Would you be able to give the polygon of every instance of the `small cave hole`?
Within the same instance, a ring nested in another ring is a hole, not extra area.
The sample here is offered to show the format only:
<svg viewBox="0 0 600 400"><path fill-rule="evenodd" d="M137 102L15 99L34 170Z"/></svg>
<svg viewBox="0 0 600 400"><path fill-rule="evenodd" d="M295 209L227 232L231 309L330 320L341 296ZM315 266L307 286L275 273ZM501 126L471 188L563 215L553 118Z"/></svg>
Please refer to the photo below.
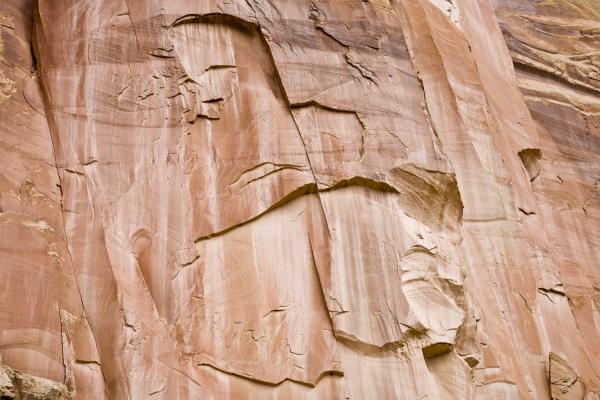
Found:
<svg viewBox="0 0 600 400"><path fill-rule="evenodd" d="M539 176L540 172L540 163L542 156L541 150L534 148L528 148L520 151L518 154L525 169L528 175L530 182L532 182Z"/></svg>

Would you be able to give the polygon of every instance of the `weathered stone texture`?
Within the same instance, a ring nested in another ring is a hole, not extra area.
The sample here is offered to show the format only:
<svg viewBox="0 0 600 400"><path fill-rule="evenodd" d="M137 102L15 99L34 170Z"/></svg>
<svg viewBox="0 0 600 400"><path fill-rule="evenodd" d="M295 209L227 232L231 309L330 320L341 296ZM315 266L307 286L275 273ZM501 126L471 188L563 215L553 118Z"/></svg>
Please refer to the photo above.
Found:
<svg viewBox="0 0 600 400"><path fill-rule="evenodd" d="M0 389L19 399L17 375L54 389L31 398L142 399L600 399L600 5L594 0L4 0L0 5L0 283L0 362L22 372L0 373Z"/></svg>

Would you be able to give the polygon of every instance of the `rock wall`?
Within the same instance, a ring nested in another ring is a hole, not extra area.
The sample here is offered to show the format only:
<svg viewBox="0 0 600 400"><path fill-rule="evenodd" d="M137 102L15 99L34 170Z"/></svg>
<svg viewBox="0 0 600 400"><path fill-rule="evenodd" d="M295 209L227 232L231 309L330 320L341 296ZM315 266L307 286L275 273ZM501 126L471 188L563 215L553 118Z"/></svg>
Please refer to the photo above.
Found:
<svg viewBox="0 0 600 400"><path fill-rule="evenodd" d="M201 0L4 0L0 5L0 277L0 362L28 374L64 384L75 399L600 399L600 7L595 0Z"/></svg>

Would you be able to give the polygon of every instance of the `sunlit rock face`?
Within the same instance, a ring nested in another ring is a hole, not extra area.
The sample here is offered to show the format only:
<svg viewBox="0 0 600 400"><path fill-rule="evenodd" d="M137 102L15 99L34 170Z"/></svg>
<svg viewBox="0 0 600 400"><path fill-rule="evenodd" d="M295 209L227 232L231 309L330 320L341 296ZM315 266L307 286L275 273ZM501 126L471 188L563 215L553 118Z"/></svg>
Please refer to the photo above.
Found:
<svg viewBox="0 0 600 400"><path fill-rule="evenodd" d="M0 395L68 399L600 399L600 7L595 0L96 0L4 0L0 7L0 283Z"/></svg>

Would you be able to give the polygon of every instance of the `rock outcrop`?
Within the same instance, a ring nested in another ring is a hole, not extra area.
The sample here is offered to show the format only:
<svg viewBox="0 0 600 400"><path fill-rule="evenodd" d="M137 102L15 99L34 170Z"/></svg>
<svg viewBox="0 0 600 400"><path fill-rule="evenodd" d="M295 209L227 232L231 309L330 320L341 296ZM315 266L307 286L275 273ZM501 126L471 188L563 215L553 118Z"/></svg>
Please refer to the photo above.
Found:
<svg viewBox="0 0 600 400"><path fill-rule="evenodd" d="M70 400L72 397L64 385L53 381L25 374L3 365L0 365L0 399L7 400L11 399L40 400Z"/></svg>
<svg viewBox="0 0 600 400"><path fill-rule="evenodd" d="M595 0L198 0L4 0L0 5L0 277L0 361L57 389L33 398L138 399L600 399L600 7ZM11 393L18 389L14 371L7 368Z"/></svg>

